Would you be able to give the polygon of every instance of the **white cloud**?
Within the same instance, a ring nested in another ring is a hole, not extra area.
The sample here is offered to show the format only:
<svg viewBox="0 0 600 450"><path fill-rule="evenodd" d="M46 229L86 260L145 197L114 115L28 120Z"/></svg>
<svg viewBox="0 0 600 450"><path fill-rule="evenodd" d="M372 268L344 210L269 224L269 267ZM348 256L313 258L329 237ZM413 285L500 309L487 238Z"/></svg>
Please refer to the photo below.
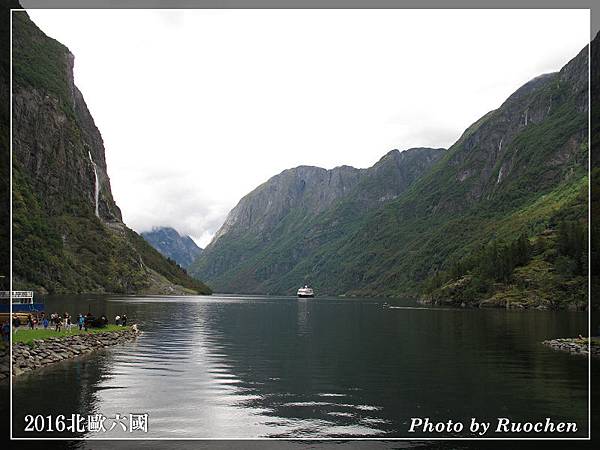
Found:
<svg viewBox="0 0 600 450"><path fill-rule="evenodd" d="M117 10L30 10L31 17L46 33L67 45L75 55L75 77L105 141L107 162L115 199L120 206L126 223L141 232L157 225L169 225L195 238L203 247L241 197L273 175L289 167L306 164L329 168L343 164L367 168L392 148L423 146L447 147L475 120L498 105L520 85L543 72L558 70L586 44L589 36L589 11L583 10L202 10L173 11Z"/></svg>

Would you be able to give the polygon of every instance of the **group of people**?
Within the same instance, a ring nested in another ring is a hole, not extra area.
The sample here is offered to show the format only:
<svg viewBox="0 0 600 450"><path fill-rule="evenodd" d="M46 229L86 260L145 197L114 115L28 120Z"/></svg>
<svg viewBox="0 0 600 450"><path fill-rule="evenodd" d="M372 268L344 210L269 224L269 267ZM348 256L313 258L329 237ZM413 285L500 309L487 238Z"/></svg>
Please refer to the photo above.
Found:
<svg viewBox="0 0 600 450"><path fill-rule="evenodd" d="M52 313L50 316L50 321L45 317L45 313L42 313L41 323L46 330L51 323L54 327L55 331L60 331L63 326L65 330L70 332L73 326L78 326L79 330L83 330L87 331L88 327L88 321L85 319L93 317L89 311L87 315L80 313L76 319L73 319L71 315L67 311L62 316L57 313Z"/></svg>
<svg viewBox="0 0 600 450"><path fill-rule="evenodd" d="M56 312L53 313L48 317L43 311L38 318L28 314L26 322L26 326L31 329L36 329L40 328L47 329L50 327L59 332L63 330L70 332L73 326L78 326L80 331L83 330L87 331L89 326L103 326L109 322L104 315L98 320L89 312L85 315L80 313L75 320L67 311L62 315ZM6 320L1 327L3 340L7 341L9 340L11 324ZM12 319L12 331L16 333L22 325L21 320L15 313ZM128 319L126 314L115 316L115 323L119 326L127 326ZM101 323L102 325L95 324L95 322Z"/></svg>
<svg viewBox="0 0 600 450"><path fill-rule="evenodd" d="M125 314L121 315L116 315L115 320L115 324L119 326L126 326L127 324L127 315Z"/></svg>
<svg viewBox="0 0 600 450"><path fill-rule="evenodd" d="M30 313L27 317L27 326L31 329L41 328L46 329L53 327L55 331L60 331L63 329L70 332L73 326L78 326L80 330L87 330L88 328L86 317L92 317L90 312L86 315L80 313L77 319L73 319L71 315L66 311L62 316L56 312L52 313L48 318L44 312L42 312L39 318L33 317ZM13 315L12 325L13 329L13 332L17 332L21 324L21 320L17 315Z"/></svg>

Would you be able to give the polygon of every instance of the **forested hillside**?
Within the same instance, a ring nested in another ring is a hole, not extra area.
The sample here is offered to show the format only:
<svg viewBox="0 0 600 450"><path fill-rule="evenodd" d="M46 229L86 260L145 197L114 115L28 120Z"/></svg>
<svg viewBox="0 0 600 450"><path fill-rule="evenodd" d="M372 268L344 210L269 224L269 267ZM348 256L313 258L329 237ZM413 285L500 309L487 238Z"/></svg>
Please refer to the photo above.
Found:
<svg viewBox="0 0 600 450"><path fill-rule="evenodd" d="M588 206L588 48L584 49L556 73L544 74L526 83L498 107L470 126L455 144L393 195L383 194L391 182L372 171L361 179L361 187L330 203L308 219L304 216L302 205L287 205L286 215L262 235L253 231L260 228L270 198L265 184L243 199L193 268L194 273L214 282L218 290L230 292L292 293L300 285L309 281L321 294L384 296L420 295L423 301L492 305L557 307L583 305L587 300L587 252ZM253 203L252 216L256 221L253 229L237 218L241 206L260 193L264 200ZM381 202L362 199L365 192L378 192ZM231 242L248 251L240 253ZM248 231L250 238L238 239Z"/></svg>
<svg viewBox="0 0 600 450"><path fill-rule="evenodd" d="M193 279L175 263L166 259L121 221L121 213L112 196L105 158L102 138L73 79L74 57L67 48L38 29L25 12L13 12L13 278L16 288L31 288L42 292L197 293L210 293L210 289L200 281Z"/></svg>
<svg viewBox="0 0 600 450"><path fill-rule="evenodd" d="M343 166L328 170L316 167L302 166L285 171L275 176L243 198L231 212L213 240L189 270L203 279L209 279L212 286L221 291L262 293L293 292L301 285L318 280L312 273L300 268L316 254L341 242L354 232L369 215L400 196L443 156L444 149L416 148L401 152L394 150L385 155L372 167L365 169ZM335 285L329 285L329 291L340 287Z"/></svg>

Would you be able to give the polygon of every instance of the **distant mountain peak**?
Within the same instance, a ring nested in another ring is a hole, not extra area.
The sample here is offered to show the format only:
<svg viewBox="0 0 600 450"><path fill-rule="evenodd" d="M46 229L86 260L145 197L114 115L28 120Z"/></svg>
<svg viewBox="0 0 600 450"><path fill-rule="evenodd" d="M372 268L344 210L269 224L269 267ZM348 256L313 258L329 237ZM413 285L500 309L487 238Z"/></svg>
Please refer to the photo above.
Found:
<svg viewBox="0 0 600 450"><path fill-rule="evenodd" d="M182 233L171 227L159 226L154 226L150 231L141 233L145 240L163 255L177 262L181 267L186 268L190 266L203 250L195 243L191 237Z"/></svg>
<svg viewBox="0 0 600 450"><path fill-rule="evenodd" d="M389 152L370 168L362 169L344 165L329 169L311 166L300 166L286 170L273 177L242 198L226 219L205 251L190 268L191 272L202 277L207 276L212 277L224 275L231 269L231 274L245 261L253 259L268 247L278 254L278 258L288 259L274 262L278 267L257 269L279 274L286 266L295 264L307 249L303 249L304 241L312 239L311 224L318 229L315 233L322 233L322 229L331 215L333 224L329 228L343 230L347 223L335 223L347 213L360 218L367 212L376 209L393 200L408 188L443 155L444 149L419 148L404 151L394 150ZM246 242L253 242L256 247L254 253L246 254ZM236 291L231 286L220 285L226 291ZM261 292L259 288L252 286L248 292ZM228 254L221 256L221 250Z"/></svg>

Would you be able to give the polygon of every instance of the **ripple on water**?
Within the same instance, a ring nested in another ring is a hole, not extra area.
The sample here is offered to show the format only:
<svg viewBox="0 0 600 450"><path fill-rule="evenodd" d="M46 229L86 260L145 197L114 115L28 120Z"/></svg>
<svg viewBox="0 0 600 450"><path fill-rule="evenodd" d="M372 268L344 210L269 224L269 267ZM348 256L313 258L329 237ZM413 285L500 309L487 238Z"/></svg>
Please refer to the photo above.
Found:
<svg viewBox="0 0 600 450"><path fill-rule="evenodd" d="M588 325L584 316L564 314L508 314L504 311L461 311L436 308L379 308L373 300L318 299L302 303L290 298L230 297L214 296L210 298L115 298L105 304L109 318L126 310L131 321L139 324L144 333L134 342L90 355L84 362L67 363L48 368L36 382L14 384L15 405L23 411L37 410L46 401L45 411L52 412L59 403L62 412L101 412L108 416L118 413L149 412L149 437L385 437L404 436L411 415L461 418L505 411L526 417L559 417L568 414L585 429L587 422L587 368L584 361L548 352L539 342L551 335L575 335ZM491 394L470 395L473 386L465 381L465 374L473 375ZM78 310L75 305L57 304L51 309L66 311ZM124 437L113 433L106 437ZM468 397L469 402L456 401Z"/></svg>

